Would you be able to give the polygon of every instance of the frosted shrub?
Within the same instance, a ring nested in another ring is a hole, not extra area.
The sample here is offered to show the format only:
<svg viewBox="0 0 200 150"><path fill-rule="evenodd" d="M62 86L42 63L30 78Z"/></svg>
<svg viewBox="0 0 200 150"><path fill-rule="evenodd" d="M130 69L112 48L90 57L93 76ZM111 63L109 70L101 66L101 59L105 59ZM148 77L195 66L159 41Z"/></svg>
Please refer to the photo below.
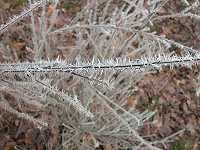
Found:
<svg viewBox="0 0 200 150"><path fill-rule="evenodd" d="M67 132L62 135L62 148L89 149L97 148L100 144L104 144L109 141L115 149L141 148L158 149L152 142L147 141L138 134L136 130L142 126L155 113L146 111L141 113L133 108L126 108L126 99L133 94L136 81L140 80L144 74L157 70L161 70L163 67L168 66L172 68L182 65L190 66L199 63L200 56L197 50L161 36L156 33L150 31L150 27L154 25L154 21L172 17L191 17L199 20L198 14L192 14L193 10L199 6L198 0L193 3L186 1L187 7L179 13L170 15L160 16L159 11L169 0L120 0L116 2L112 0L89 0L83 9L67 24L60 28L48 23L49 20L55 19L59 11L56 8L47 18L46 7L50 2L54 9L59 3L59 1L30 1L28 9L25 9L21 14L11 18L9 21L0 27L0 32L6 34L8 28L20 20L25 19L29 14L31 17L31 25L34 54L34 62L8 63L4 63L0 64L0 84L6 86L13 85L17 89L29 88L29 92L23 92L27 95L36 99L46 107L50 104L57 106L64 111L56 124L62 125ZM64 54L65 59L61 58L53 59L53 48L60 47L69 52ZM40 32L36 32L35 25L35 17L34 12L37 8L41 15L39 19L40 28ZM182 49L182 53L179 57L174 53L168 53L172 45ZM67 45L59 39L65 39L67 35L73 35L71 45ZM91 135L92 142L84 142L84 137L87 132ZM21 116L24 116L18 112L11 110ZM30 116L31 120L37 122ZM23 118L27 119L28 115Z"/></svg>

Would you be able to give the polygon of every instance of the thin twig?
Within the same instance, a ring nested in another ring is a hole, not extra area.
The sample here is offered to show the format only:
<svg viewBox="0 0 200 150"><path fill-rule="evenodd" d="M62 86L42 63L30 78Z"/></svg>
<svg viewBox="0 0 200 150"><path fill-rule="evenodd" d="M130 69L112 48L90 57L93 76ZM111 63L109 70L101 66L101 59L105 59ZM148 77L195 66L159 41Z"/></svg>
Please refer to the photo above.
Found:
<svg viewBox="0 0 200 150"><path fill-rule="evenodd" d="M20 15L16 16L15 16L8 21L7 23L0 26L0 33L2 33L6 30L12 25L16 23L22 19L26 16L28 15L34 10L38 8L42 5L43 1L41 0L42 1L37 1L31 5L30 4L30 8L27 8L29 9L23 11Z"/></svg>

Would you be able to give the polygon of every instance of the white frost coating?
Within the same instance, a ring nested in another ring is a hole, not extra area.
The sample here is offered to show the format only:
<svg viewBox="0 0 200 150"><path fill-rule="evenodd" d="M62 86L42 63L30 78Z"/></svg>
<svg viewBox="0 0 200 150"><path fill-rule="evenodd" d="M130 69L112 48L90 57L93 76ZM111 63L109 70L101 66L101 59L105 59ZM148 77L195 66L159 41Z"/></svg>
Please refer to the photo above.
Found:
<svg viewBox="0 0 200 150"><path fill-rule="evenodd" d="M52 93L55 95L57 95L61 100L61 101L70 105L77 111L82 115L84 115L86 117L92 118L95 116L81 104L81 102L76 96L72 97L65 93L66 92L60 91L56 88L58 87L51 86L44 83L38 80L35 80L47 89Z"/></svg>
<svg viewBox="0 0 200 150"><path fill-rule="evenodd" d="M33 73L42 72L46 73L51 72L74 72L91 71L95 72L107 70L121 70L128 69L136 71L141 70L139 71L144 71L150 69L160 69L164 66L169 66L173 68L174 66L185 65L190 65L199 63L200 59L200 54L196 54L195 56L188 55L183 57L164 55L160 55L149 57L145 57L135 60L128 59L126 58L122 58L103 60L102 61L98 60L89 62L81 62L79 61L73 64L69 64L64 61L59 60L53 61L42 61L34 63L27 63L5 64L0 64L0 72L8 73L12 73L28 72Z"/></svg>
<svg viewBox="0 0 200 150"><path fill-rule="evenodd" d="M6 30L9 28L7 27L9 27L25 17L31 13L29 12L31 12L36 9L40 7L42 5L43 1L41 0L42 1L37 1L33 3L30 7L26 9L18 15L16 16L11 17L7 23L0 25L0 33L2 33Z"/></svg>

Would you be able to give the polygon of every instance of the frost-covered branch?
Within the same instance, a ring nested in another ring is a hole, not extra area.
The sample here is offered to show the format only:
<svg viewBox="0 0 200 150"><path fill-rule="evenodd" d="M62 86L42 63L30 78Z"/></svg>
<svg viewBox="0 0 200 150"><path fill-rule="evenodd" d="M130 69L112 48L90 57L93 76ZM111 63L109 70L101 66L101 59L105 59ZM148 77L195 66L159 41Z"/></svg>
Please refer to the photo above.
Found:
<svg viewBox="0 0 200 150"><path fill-rule="evenodd" d="M24 10L25 11L21 12L21 14L14 16L12 16L8 22L0 26L0 33L5 32L3 31L7 30L7 28L19 21L28 15L34 10L38 8L42 5L43 1L42 0L40 1L36 1L35 3L31 4L29 8Z"/></svg>
<svg viewBox="0 0 200 150"><path fill-rule="evenodd" d="M49 124L41 120L35 118L25 113L19 112L11 107L10 108L9 104L3 101L1 101L0 104L1 109L6 110L4 111L15 115L16 115L20 118L22 118L29 121L33 122L33 123L38 125L45 126L47 127L48 125Z"/></svg>
<svg viewBox="0 0 200 150"><path fill-rule="evenodd" d="M55 87L48 85L38 80L36 80L38 83L46 88L52 93L55 95L57 95L63 102L68 104L70 105L82 115L85 115L87 117L92 118L95 116L92 113L85 108L83 106L80 101L76 96L74 97L69 96L65 93L60 91Z"/></svg>
<svg viewBox="0 0 200 150"><path fill-rule="evenodd" d="M168 66L172 67L180 65L188 65L195 64L199 63L200 59L200 55L196 54L195 56L188 55L183 57L173 56L164 55L160 55L149 57L144 57L140 59L134 60L133 60L126 58L120 58L98 61L94 60L89 62L83 62L77 61L76 63L72 64L66 63L68 62L58 60L54 61L44 61L33 63L27 63L7 64L0 64L0 72L3 73L19 73L28 72L33 73L42 72L46 73L51 72L72 72L91 71L112 70L120 70L129 69L137 71L142 71L150 69L159 69L164 66Z"/></svg>

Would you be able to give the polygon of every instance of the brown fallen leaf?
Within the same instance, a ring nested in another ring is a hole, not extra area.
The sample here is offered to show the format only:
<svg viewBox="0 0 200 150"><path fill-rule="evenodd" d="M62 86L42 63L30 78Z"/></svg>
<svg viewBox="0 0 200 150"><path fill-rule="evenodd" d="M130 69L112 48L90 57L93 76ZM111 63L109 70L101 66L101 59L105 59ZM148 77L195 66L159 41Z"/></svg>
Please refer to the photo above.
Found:
<svg viewBox="0 0 200 150"><path fill-rule="evenodd" d="M134 95L135 96L131 95L133 96L129 96L127 100L127 107L130 108L135 108L137 104L138 101L136 100L138 100L136 96Z"/></svg>
<svg viewBox="0 0 200 150"><path fill-rule="evenodd" d="M14 150L16 145L17 144L13 141L11 142L9 142L5 145L4 150Z"/></svg>
<svg viewBox="0 0 200 150"><path fill-rule="evenodd" d="M11 46L13 46L11 47L17 50L20 50L24 48L26 44L24 43L26 42L13 42Z"/></svg>
<svg viewBox="0 0 200 150"><path fill-rule="evenodd" d="M112 145L108 143L104 145L104 150L113 150Z"/></svg>
<svg viewBox="0 0 200 150"><path fill-rule="evenodd" d="M47 12L47 16L51 16L55 10L55 6L53 5L49 5L48 8Z"/></svg>

